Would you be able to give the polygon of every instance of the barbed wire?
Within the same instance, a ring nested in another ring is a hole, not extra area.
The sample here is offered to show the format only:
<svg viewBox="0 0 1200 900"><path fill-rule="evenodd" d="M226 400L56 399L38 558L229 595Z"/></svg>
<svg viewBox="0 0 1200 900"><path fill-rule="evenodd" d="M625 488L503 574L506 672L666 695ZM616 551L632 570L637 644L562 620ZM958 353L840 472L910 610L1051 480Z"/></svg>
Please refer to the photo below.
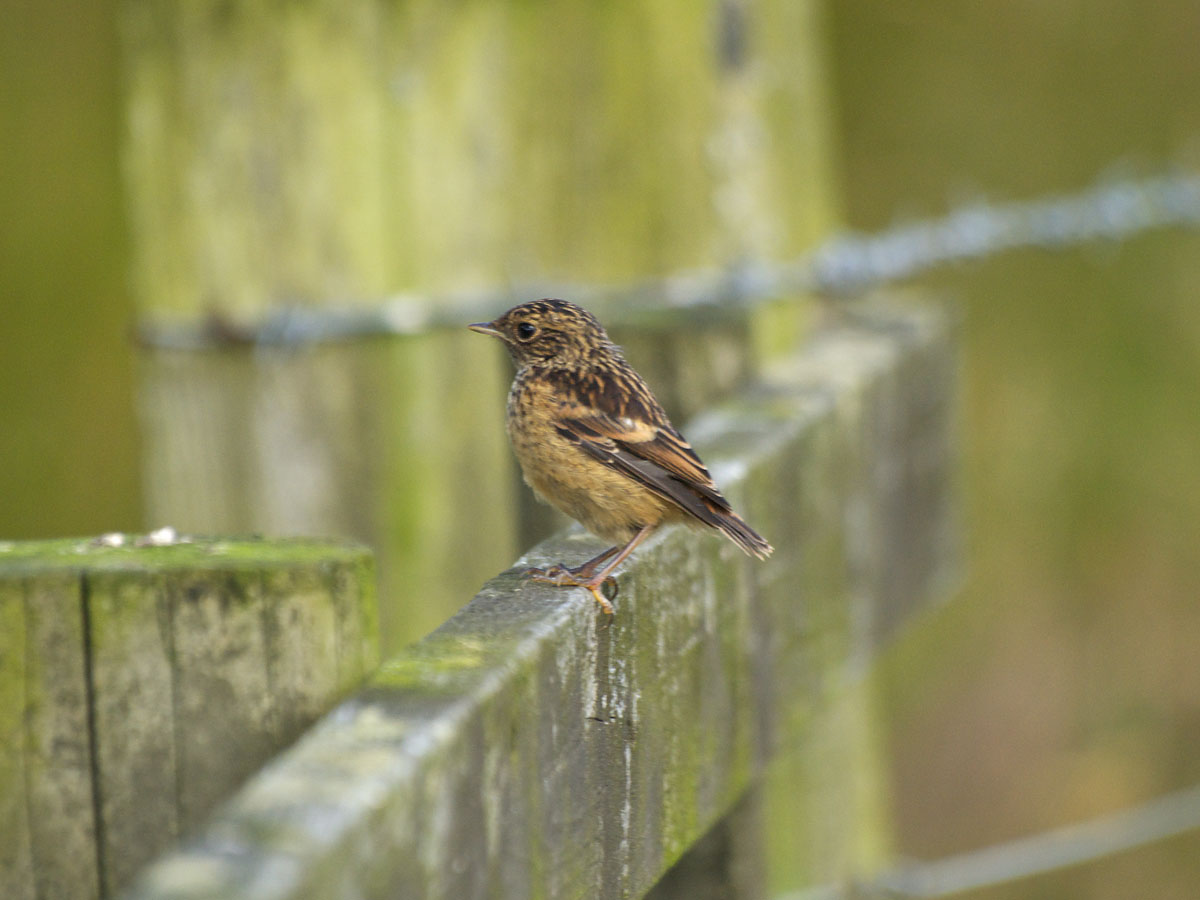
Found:
<svg viewBox="0 0 1200 900"><path fill-rule="evenodd" d="M751 262L718 269L695 270L629 285L584 285L547 282L432 298L413 294L393 296L378 303L306 307L295 304L277 308L256 322L237 322L215 311L203 323L145 321L138 330L142 344L160 349L201 349L232 344L292 346L380 335L410 335L488 317L502 306L537 296L562 296L602 308L648 302L687 307L751 304L793 294L845 295L909 278L947 264L980 259L1022 247L1064 248L1099 241L1120 241L1153 229L1200 226L1200 174L1178 173L1135 179L1107 180L1082 191L1002 204L978 201L958 207L942 217L903 224L872 234L849 232L837 235L797 260L781 263Z"/></svg>
<svg viewBox="0 0 1200 900"><path fill-rule="evenodd" d="M1200 175L1177 174L1100 183L1082 192L1007 204L993 204L983 200L960 207L938 219L901 225L875 235L846 234L826 242L801 266L797 282L819 292L842 293L908 277L948 263L981 258L1023 247L1063 248L1102 240L1119 241L1149 230L1167 227L1195 227L1200 224Z"/></svg>
<svg viewBox="0 0 1200 900"><path fill-rule="evenodd" d="M913 898L932 900L999 885L1088 863L1174 837L1200 828L1200 785L1177 791L1144 804L1109 815L930 862L904 862L865 884L825 885L783 895L775 900L884 900L888 898Z"/></svg>

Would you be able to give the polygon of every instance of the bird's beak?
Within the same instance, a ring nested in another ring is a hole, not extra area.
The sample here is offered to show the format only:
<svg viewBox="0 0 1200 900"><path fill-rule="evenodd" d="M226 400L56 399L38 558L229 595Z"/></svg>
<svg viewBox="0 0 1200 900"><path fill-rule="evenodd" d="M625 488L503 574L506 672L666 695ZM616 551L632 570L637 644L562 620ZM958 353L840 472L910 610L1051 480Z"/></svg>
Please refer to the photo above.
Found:
<svg viewBox="0 0 1200 900"><path fill-rule="evenodd" d="M483 334L497 337L501 337L502 333L498 329L494 327L493 323L488 323L474 323L467 326L470 330Z"/></svg>

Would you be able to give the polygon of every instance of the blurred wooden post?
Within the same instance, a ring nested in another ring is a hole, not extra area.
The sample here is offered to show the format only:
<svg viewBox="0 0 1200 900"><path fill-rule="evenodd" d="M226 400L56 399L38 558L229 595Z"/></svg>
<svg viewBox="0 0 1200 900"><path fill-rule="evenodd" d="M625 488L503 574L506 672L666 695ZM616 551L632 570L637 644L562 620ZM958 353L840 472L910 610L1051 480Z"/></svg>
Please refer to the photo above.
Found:
<svg viewBox="0 0 1200 900"><path fill-rule="evenodd" d="M0 822L0 895L7 900L109 897L144 863L198 823L247 776L372 671L379 657L372 564L366 549L328 542L207 541L132 547L130 538L123 547L95 541L65 540L0 545Z"/></svg>
<svg viewBox="0 0 1200 900"><path fill-rule="evenodd" d="M218 339L206 352L149 348L141 356L148 518L189 531L350 535L379 552L384 646L390 651L429 631L518 550L517 495L500 419L509 370L498 349L467 333L355 339L297 350L231 346L283 308L371 312L398 295L419 295L428 306L465 292L488 296L491 315L515 301L513 286L551 283L617 285L687 270L797 257L827 233L838 217L819 10L815 0L743 0L520 4L490 0L464 5L307 0L280 8L210 2L150 4L126 0L123 11L127 48L127 176L136 286L143 320L155 334L176 327ZM703 355L674 382L655 385L670 396L708 361ZM756 362L743 345L742 370Z"/></svg>
<svg viewBox="0 0 1200 900"><path fill-rule="evenodd" d="M463 328L461 334L443 332L400 338L327 344L304 348L228 348L198 352L155 350L143 353L142 382L146 491L152 521L209 534L256 532L277 535L346 535L380 548L381 596L405 600L380 605L381 628L391 649L435 628L491 572L506 565L516 552L511 465L503 424L504 372L490 349Z"/></svg>

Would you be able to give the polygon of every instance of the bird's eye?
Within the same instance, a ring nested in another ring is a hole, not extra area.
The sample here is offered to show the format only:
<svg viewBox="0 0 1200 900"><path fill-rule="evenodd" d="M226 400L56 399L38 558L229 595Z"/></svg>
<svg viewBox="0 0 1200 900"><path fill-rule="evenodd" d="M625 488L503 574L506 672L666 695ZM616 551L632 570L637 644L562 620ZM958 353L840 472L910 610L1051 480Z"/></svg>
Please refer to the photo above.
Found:
<svg viewBox="0 0 1200 900"><path fill-rule="evenodd" d="M516 333L519 339L525 341L530 340L537 332L537 327L528 321L519 323L516 327Z"/></svg>

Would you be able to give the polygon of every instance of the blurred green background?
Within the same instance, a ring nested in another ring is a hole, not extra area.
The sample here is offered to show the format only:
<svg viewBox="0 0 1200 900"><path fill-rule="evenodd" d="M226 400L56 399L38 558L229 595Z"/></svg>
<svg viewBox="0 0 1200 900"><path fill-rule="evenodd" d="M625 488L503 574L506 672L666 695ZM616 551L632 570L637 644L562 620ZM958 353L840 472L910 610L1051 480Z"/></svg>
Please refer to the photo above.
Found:
<svg viewBox="0 0 1200 900"><path fill-rule="evenodd" d="M938 273L920 282L961 309L964 346L963 472L969 558L965 587L950 605L926 615L888 656L881 702L891 738L900 853L937 857L1129 806L1200 779L1200 235L1176 230L1066 251L1026 250ZM878 229L983 196L999 202L1080 189L1101 176L1200 167L1200 3L1045 0L998 4L846 0L830 5L829 60L833 70L846 221L858 229ZM119 182L120 77L114 4L41 4L4 0L0 46L0 539L136 530L142 523L131 331L133 320ZM1200 838L1194 834L1084 868L986 892L995 897L1195 897L1200 879Z"/></svg>
<svg viewBox="0 0 1200 900"><path fill-rule="evenodd" d="M84 534L137 527L141 522L130 332L134 302L127 288L127 249L122 215L117 146L121 129L116 11L112 2L45 4L24 0L2 0L0 8L0 198L0 539Z"/></svg>
<svg viewBox="0 0 1200 900"><path fill-rule="evenodd" d="M969 556L966 586L953 603L921 620L891 655L885 674L884 710L891 726L900 852L929 859L1121 809L1200 781L1200 278L1200 233L1161 230L1118 245L1099 244L1068 251L1024 250L921 279L961 308L964 345L964 479ZM981 195L998 203L1083 188L1096 179L1200 164L1200 4L1116 2L935 3L846 0L834 5L833 54L842 130L846 217L856 228L879 229L909 217L928 217ZM1200 836L1194 834L1084 868L977 893L987 897L1195 898L1200 884Z"/></svg>

